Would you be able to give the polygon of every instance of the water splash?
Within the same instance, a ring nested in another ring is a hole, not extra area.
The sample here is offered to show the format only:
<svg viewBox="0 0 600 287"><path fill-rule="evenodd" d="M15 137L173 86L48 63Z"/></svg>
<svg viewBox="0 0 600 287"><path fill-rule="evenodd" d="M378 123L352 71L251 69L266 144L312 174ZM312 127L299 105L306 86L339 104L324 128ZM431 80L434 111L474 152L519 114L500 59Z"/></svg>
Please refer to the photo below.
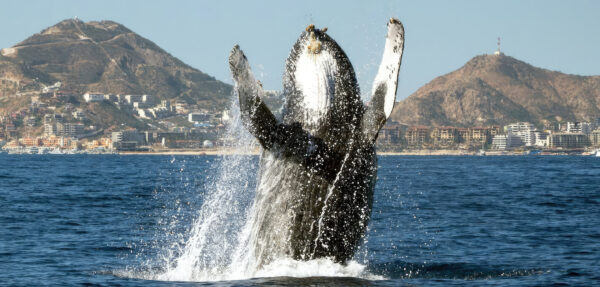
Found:
<svg viewBox="0 0 600 287"><path fill-rule="evenodd" d="M162 280L192 281L219 280L223 278L232 262L231 251L237 248L239 240L239 232L244 226L254 191L252 181L256 169L249 154L257 147L254 139L245 129L241 123L237 101L233 101L231 107L232 121L225 135L227 148L233 151L231 155L223 156L214 167L219 170L215 179L207 185L203 204L198 212L197 217L193 223L190 235L182 249L177 252L178 256L169 259L165 267L165 272L157 275L155 279Z"/></svg>
<svg viewBox="0 0 600 287"><path fill-rule="evenodd" d="M232 151L230 155L224 156L212 164L212 168L217 171L215 177L209 179L201 208L195 213L195 218L191 223L180 218L173 219L163 231L180 233L163 235L163 240L156 240L153 244L162 245L156 253L158 258L148 260L144 267L118 272L119 276L166 281L209 281L240 280L261 277L307 277L320 276L353 277L368 279L382 279L366 271L366 265L353 261L343 265L324 258L307 261L300 261L278 255L273 261L262 267L257 261L254 246L255 242L257 214L254 209L254 205L261 206L255 202L257 165L256 158L250 155L257 149L257 143L242 125L236 96L230 110L232 120L225 135L227 148ZM190 225L182 229L175 226L185 222ZM176 217L185 217L179 211L180 207L174 207L177 211ZM175 163L175 157L169 160ZM181 162L183 169L186 162Z"/></svg>

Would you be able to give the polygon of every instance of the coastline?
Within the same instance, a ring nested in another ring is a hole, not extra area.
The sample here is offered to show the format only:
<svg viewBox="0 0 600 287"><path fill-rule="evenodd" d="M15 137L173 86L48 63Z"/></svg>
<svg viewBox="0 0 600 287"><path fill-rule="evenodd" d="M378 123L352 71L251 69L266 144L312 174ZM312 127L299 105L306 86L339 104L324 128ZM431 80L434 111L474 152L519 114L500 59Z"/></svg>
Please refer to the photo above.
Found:
<svg viewBox="0 0 600 287"><path fill-rule="evenodd" d="M245 153L241 153L237 150L228 148L219 149L215 148L213 149L191 150L167 150L145 151L135 151L119 152L120 155L260 155L260 149L258 148ZM477 155L476 152L457 150L410 150L412 151L392 152L377 152L377 155L388 156L422 156L451 155L457 156L472 155Z"/></svg>
<svg viewBox="0 0 600 287"><path fill-rule="evenodd" d="M475 151L457 150L406 150L404 151L378 151L376 155L383 156L517 156L530 155L521 151L486 151L485 154L481 154ZM211 149L189 150L166 150L142 151L119 152L118 155L215 155L219 156L228 155L260 155L260 149L256 148L250 151L242 153L236 149L228 148L213 148ZM586 156L590 155L585 153L573 154L569 154L567 151L563 152L544 152L535 154L544 156L551 155L565 155Z"/></svg>
<svg viewBox="0 0 600 287"><path fill-rule="evenodd" d="M259 155L259 149L257 148L251 151L242 153L236 149L226 148L215 148L211 149L191 150L166 150L144 151L135 151L119 152L118 155Z"/></svg>
<svg viewBox="0 0 600 287"><path fill-rule="evenodd" d="M222 147L220 148L186 149L158 149L142 151L124 151L118 152L110 150L106 151L93 151L85 150L81 151L67 150L63 150L58 152L45 150L39 151L37 149L33 151L23 150L16 152L8 150L0 150L0 154L97 154L139 155L169 155L192 156L210 155L213 156L243 155L255 156L260 154L260 147L255 147L254 149L243 151L229 147ZM580 150L539 150L531 151L527 150L503 151L492 150L483 152L484 151L453 150L451 149L442 149L438 150L414 150L392 151L377 151L377 155L382 156L514 156L535 155L548 156L546 155L595 156L598 151Z"/></svg>

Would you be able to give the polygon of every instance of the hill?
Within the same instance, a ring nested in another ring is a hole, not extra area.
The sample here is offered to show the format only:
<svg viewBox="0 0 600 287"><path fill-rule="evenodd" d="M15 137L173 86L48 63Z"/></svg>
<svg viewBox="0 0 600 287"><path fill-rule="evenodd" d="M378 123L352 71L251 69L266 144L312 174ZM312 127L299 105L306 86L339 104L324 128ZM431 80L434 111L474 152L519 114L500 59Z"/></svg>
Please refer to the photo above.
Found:
<svg viewBox="0 0 600 287"><path fill-rule="evenodd" d="M0 59L0 97L13 96L18 93L22 94L59 81L64 85L60 88L82 94L88 91L115 94L146 94L154 96L158 99L177 99L185 101L189 104L197 104L208 109L223 108L228 104L231 86L187 65L171 55L151 41L142 37L120 24L112 21L86 22L70 18L40 32L9 48L2 49Z"/></svg>
<svg viewBox="0 0 600 287"><path fill-rule="evenodd" d="M519 121L528 121L539 125L548 122L575 121L588 121L600 117L600 76L583 76L571 75L535 67L511 57L502 54L476 56L459 69L448 74L436 78L396 105L391 116L391 120L410 125L418 125L439 126L443 125L472 126L497 124L502 125Z"/></svg>

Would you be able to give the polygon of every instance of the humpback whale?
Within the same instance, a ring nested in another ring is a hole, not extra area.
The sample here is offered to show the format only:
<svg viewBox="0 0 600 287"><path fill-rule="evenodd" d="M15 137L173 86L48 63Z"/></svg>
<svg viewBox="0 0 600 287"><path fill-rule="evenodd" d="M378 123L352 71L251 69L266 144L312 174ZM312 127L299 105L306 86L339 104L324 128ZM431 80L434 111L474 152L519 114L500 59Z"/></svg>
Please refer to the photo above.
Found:
<svg viewBox="0 0 600 287"><path fill-rule="evenodd" d="M388 22L383 56L374 83L370 102L366 106L361 100L355 73L350 61L342 49L326 32L327 28L319 29L310 24L302 33L294 45L286 62L283 83L285 102L281 118L277 118L264 103L262 84L254 78L246 57L237 44L230 52L229 63L239 101L242 122L246 128L258 141L262 148L255 200L250 218L252 225L248 246L258 265L267 264L278 258L292 258L298 260L326 258L342 263L352 259L366 230L371 213L377 169L375 144L379 130L385 123L393 108L404 43L404 28L400 21L393 18Z"/></svg>

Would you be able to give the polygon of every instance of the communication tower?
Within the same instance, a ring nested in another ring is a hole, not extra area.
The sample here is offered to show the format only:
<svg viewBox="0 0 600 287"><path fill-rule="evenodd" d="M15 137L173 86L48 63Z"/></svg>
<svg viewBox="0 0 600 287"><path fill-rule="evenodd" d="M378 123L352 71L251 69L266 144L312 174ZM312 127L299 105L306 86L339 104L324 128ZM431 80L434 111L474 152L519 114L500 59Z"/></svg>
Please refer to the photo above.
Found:
<svg viewBox="0 0 600 287"><path fill-rule="evenodd" d="M501 55L504 53L502 53L500 48L501 44L501 40L499 36L497 39L497 51L494 52L495 55Z"/></svg>

